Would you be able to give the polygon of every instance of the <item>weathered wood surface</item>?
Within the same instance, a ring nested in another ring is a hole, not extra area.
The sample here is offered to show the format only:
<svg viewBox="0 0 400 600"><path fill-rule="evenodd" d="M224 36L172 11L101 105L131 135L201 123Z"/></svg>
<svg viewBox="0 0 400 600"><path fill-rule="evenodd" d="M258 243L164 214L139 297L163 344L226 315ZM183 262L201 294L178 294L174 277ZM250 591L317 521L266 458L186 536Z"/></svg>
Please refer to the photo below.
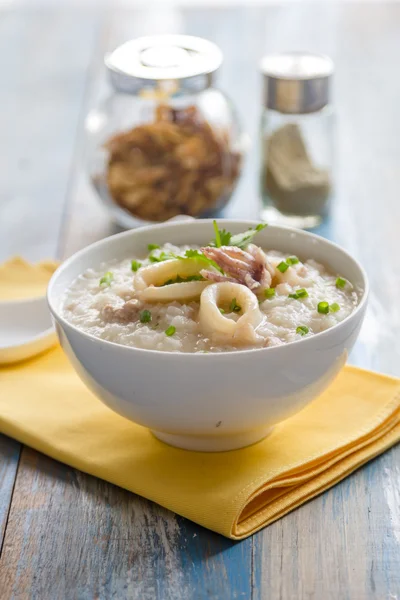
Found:
<svg viewBox="0 0 400 600"><path fill-rule="evenodd" d="M0 556L5 532L8 520L10 507L14 489L14 485L17 471L21 448L20 444L4 436L0 435Z"/></svg>
<svg viewBox="0 0 400 600"><path fill-rule="evenodd" d="M257 129L261 88L256 66L263 52L297 48L326 52L336 61L335 100L338 111L338 184L331 220L320 232L338 241L363 262L371 279L372 291L369 313L352 362L400 376L400 290L398 177L400 160L398 106L400 79L396 77L400 47L400 5L395 3L301 4L206 9L166 7L128 9L94 3L69 5L61 2L39 7L26 1L21 7L10 4L0 10L0 60L3 78L0 90L0 147L5 163L0 181L0 258L18 252L35 259L51 255L66 256L90 242L116 231L89 187L84 169L85 147L82 126L86 111L106 90L101 54L131 36L164 31L193 33L211 38L221 46L226 58L219 82L239 107L242 120L253 141L245 172L228 214L236 217L257 215ZM173 599L338 600L399 599L400 595L400 449L395 447L337 486L246 541L234 544L138 497L76 471L24 447L0 437L0 545L4 533L0 562L0 599L74 600Z"/></svg>
<svg viewBox="0 0 400 600"><path fill-rule="evenodd" d="M251 598L251 539L242 544L236 544L180 518L156 505L97 479L60 464L26 447L21 457L0 565L0 598L37 598L41 600L109 598L140 600L190 598L224 598L230 584L233 598Z"/></svg>

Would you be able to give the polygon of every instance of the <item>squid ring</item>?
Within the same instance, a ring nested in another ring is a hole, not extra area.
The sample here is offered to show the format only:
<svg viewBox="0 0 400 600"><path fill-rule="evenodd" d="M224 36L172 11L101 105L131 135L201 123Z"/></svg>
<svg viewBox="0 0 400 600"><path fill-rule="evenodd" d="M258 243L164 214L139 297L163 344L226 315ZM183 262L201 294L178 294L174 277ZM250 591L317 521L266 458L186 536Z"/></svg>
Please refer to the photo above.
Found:
<svg viewBox="0 0 400 600"><path fill-rule="evenodd" d="M198 275L203 265L202 261L190 260L171 259L144 267L139 270L135 276L133 286L138 295L143 301L154 302L169 302L193 299L200 296L203 290L209 285L209 281L195 281L176 283L165 285L166 281L177 278L179 276L183 278Z"/></svg>
<svg viewBox="0 0 400 600"><path fill-rule="evenodd" d="M259 308L258 300L254 293L245 286L237 283L225 282L211 284L203 290L200 299L200 307L199 316L200 326L204 334L209 335L216 335L229 338L237 343L255 343L260 342L264 339L256 333L256 329L262 322L263 316ZM237 321L235 321L221 314L218 304L231 302L234 297L241 308L242 314Z"/></svg>

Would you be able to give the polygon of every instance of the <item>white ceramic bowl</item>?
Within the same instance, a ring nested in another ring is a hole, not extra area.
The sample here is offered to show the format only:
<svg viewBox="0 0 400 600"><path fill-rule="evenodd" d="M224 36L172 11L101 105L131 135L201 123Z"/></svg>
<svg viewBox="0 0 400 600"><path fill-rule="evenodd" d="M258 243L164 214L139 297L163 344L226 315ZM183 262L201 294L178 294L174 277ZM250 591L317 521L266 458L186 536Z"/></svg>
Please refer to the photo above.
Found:
<svg viewBox="0 0 400 600"><path fill-rule="evenodd" d="M13 363L28 359L46 350L57 343L57 337L52 322L45 296L40 297L8 301L0 301L0 365Z"/></svg>
<svg viewBox="0 0 400 600"><path fill-rule="evenodd" d="M198 244L203 246L212 236L212 226L209 220L168 223L134 230L110 237L85 248L64 262L52 277L48 290L48 299L61 343L83 381L111 409L129 419L150 429L161 440L181 448L204 451L219 451L235 449L257 442L266 436L272 426L299 411L325 389L344 364L360 330L367 303L368 285L365 273L360 265L340 247L313 234L271 225L258 234L256 242L263 247L284 251L304 259L313 258L349 280L363 291L358 306L350 316L329 330L279 347L222 353L172 353L132 348L105 341L83 332L67 322L61 314L61 301L66 289L76 277L88 268L109 260L146 255L148 243ZM233 233L238 233L256 224L254 222L221 220L221 226Z"/></svg>

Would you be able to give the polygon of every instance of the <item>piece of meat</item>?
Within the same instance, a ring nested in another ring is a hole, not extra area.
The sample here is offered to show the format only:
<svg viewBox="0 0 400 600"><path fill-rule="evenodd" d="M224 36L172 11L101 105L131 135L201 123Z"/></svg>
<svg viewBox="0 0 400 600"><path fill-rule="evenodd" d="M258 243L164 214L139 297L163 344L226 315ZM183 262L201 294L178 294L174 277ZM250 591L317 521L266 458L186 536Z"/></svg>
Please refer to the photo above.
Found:
<svg viewBox="0 0 400 600"><path fill-rule="evenodd" d="M224 275L218 274L211 271L203 271L201 274L207 279L214 281L232 281L244 285L254 292L259 293L271 286L273 271L273 267L269 263L265 254L260 248L250 243L246 251L234 246L223 246L219 248L211 247L205 247L201 249L204 255L218 264L219 267L224 271Z"/></svg>
<svg viewBox="0 0 400 600"><path fill-rule="evenodd" d="M237 283L236 279L227 276L222 274L222 273L216 271L212 271L205 269L204 269L200 271L200 273L203 277L209 281L216 282L227 282Z"/></svg>
<svg viewBox="0 0 400 600"><path fill-rule="evenodd" d="M129 323L133 321L137 318L140 308L140 303L137 299L133 299L126 302L122 307L116 308L111 305L107 305L102 309L101 314L103 319L108 323L115 323L124 324Z"/></svg>

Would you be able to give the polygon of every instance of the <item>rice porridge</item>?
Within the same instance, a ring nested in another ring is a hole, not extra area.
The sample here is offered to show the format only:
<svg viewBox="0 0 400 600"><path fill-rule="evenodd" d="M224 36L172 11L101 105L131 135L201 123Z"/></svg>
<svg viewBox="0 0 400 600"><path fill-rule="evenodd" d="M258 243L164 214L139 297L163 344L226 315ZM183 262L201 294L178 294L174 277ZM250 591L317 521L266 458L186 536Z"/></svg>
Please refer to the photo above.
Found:
<svg viewBox="0 0 400 600"><path fill-rule="evenodd" d="M212 244L201 248L192 246L177 247L167 243L161 247L150 244L147 257L129 257L121 261L113 261L88 269L76 279L67 291L63 300L63 316L70 323L85 332L101 339L136 348L174 352L217 352L276 346L311 336L334 326L351 314L358 302L358 294L350 282L310 258L293 256L270 249L262 249L252 241L260 227L235 236L215 228L216 238Z"/></svg>

